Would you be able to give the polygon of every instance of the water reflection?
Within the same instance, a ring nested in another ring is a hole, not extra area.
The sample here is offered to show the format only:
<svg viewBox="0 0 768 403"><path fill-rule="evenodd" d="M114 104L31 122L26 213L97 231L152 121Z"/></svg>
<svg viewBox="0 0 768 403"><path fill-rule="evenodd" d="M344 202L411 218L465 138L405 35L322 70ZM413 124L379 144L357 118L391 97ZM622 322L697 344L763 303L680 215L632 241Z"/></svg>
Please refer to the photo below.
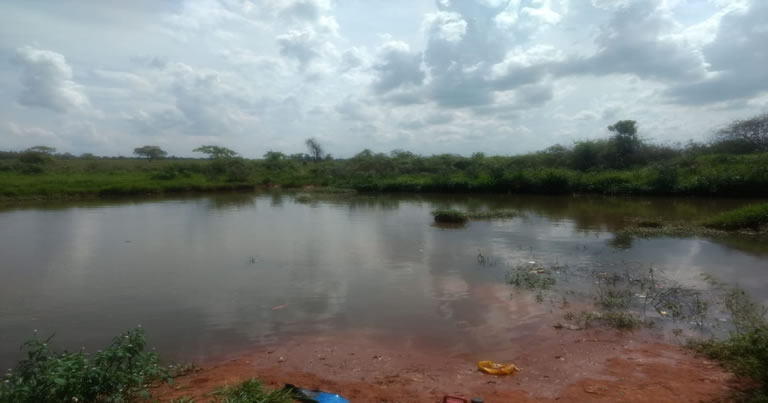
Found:
<svg viewBox="0 0 768 403"><path fill-rule="evenodd" d="M459 349L481 348L490 341L509 341L510 334L524 334L548 308L511 294L503 282L507 267L523 262L556 262L587 270L609 261L618 267L645 270L651 265L681 282L696 283L700 273L712 273L723 279L737 281L764 302L768 296L765 255L768 247L739 239L617 239L612 233L624 227L626 214L692 220L747 202L730 200L578 198L566 197L396 195L328 198L309 205L296 203L292 197L274 193L261 195L231 194L194 198L47 204L32 207L6 206L0 216L0 366L19 358L18 345L37 328L44 334L56 331L59 344L72 348L105 345L114 334L140 323L149 330L150 342L172 359L199 360L237 349L280 340L288 335L349 328L393 329ZM457 207L467 209L518 209L524 217L498 221L471 221L457 230L434 226L430 211L438 207ZM480 252L499 264L479 266L476 255Z"/></svg>

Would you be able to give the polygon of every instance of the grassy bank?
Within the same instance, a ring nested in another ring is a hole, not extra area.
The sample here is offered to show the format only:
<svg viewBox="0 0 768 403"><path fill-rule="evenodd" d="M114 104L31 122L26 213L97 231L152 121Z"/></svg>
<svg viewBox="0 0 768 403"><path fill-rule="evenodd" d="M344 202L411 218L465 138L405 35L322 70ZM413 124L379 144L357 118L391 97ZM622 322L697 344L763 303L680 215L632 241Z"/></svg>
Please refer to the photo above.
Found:
<svg viewBox="0 0 768 403"><path fill-rule="evenodd" d="M650 218L637 218L630 221L630 225L616 233L616 238L618 242L636 237L646 238L657 237L683 237L702 236L711 238L730 239L736 238L762 240L768 238L768 203L755 204L732 210L699 221L671 222Z"/></svg>

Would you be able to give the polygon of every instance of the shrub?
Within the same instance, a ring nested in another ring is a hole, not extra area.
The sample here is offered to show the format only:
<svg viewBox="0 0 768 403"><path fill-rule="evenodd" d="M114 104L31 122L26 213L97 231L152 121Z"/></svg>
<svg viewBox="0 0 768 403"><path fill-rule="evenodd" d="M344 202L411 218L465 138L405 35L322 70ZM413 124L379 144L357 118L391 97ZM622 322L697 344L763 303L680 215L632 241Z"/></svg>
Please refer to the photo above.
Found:
<svg viewBox="0 0 768 403"><path fill-rule="evenodd" d="M467 215L463 212L453 209L439 209L432 212L435 221L441 223L465 223L468 219Z"/></svg>
<svg viewBox="0 0 768 403"><path fill-rule="evenodd" d="M94 354L83 352L54 352L49 345L51 338L44 340L33 338L22 345L27 351L27 358L18 364L16 370L9 373L0 387L0 402L80 402L102 401L117 402L130 401L138 396L148 397L147 388L151 382L161 379L170 380L168 371L159 365L156 353L144 352L145 340L143 329L137 328L124 333L115 338L109 347Z"/></svg>

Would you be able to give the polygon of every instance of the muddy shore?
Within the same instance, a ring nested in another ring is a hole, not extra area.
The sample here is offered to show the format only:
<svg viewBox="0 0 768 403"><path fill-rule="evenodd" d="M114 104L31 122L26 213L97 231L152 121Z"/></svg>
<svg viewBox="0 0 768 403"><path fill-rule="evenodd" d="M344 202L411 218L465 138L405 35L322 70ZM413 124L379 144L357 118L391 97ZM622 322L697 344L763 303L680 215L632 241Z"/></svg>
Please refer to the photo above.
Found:
<svg viewBox="0 0 768 403"><path fill-rule="evenodd" d="M435 345L426 340L371 331L359 331L297 337L216 363L212 363L189 375L177 379L173 385L164 385L153 390L153 398L165 401L191 396L196 401L207 401L209 393L224 385L232 385L254 377L261 379L270 387L280 387L286 383L337 393L355 402L439 402L446 394L468 397L481 397L487 402L528 402L551 401L586 402L602 401L611 402L698 402L727 398L734 385L733 378L715 363L693 355L676 345L659 342L658 335L646 330L630 333L601 328L576 331L541 327L534 337L526 337L526 343L515 343L515 335L510 335L510 343L501 348L491 347L486 351L460 352ZM476 362L485 359L515 363L523 370L514 376L491 376L477 371Z"/></svg>

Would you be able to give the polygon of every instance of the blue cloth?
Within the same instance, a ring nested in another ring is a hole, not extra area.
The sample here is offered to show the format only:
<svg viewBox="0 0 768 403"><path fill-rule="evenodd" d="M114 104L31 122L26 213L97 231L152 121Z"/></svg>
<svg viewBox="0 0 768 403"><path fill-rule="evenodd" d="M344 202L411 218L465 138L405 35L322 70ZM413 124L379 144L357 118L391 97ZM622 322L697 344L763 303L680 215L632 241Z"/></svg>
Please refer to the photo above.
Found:
<svg viewBox="0 0 768 403"><path fill-rule="evenodd" d="M312 399L319 403L349 403L348 400L336 394L332 394L324 392L314 391L302 391L307 397Z"/></svg>

